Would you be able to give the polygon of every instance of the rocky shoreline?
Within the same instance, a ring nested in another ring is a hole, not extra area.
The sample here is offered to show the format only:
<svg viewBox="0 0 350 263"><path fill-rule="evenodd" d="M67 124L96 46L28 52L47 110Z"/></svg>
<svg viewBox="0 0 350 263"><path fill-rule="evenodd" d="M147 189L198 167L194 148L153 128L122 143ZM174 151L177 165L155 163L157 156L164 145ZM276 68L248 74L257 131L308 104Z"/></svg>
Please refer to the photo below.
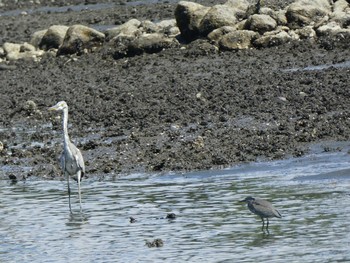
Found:
<svg viewBox="0 0 350 263"><path fill-rule="evenodd" d="M116 59L138 55L145 53L157 53L169 48L175 48L199 39L206 40L201 49L215 49L222 51L232 51L253 48L264 48L282 45L294 41L305 41L322 43L328 49L340 44L346 48L350 40L350 4L345 0L339 0L335 2L327 0L297 0L283 9L275 10L266 6L259 0L255 3L251 3L247 0L229 0L223 4L216 4L210 7L193 2L181 1L176 4L173 18L155 22L133 18L120 25L110 26L102 32L91 27L79 24L69 25L53 25L47 28L32 33L30 40L21 44L5 42L0 49L0 61L12 61L20 59L30 59L37 60L46 55L56 56L76 54L80 55L93 52L102 47ZM328 43L324 44L324 38Z"/></svg>
<svg viewBox="0 0 350 263"><path fill-rule="evenodd" d="M237 43L237 28L220 27L218 32L196 29L198 38L176 43L188 28L195 29L188 23L177 28L180 18L175 17L189 2L174 3L170 2L133 7L124 4L110 10L24 15L9 19L0 16L2 39L0 44L26 42L38 31L59 24L66 26L64 37L54 37L56 46L41 45L40 49L34 45L34 51L42 50L42 54L25 58L16 59L4 48L0 70L1 78L1 123L0 140L4 148L0 151L5 178L11 174L22 176L36 175L48 178L60 176L56 158L61 150L60 119L47 112L47 108L60 100L66 100L70 108L69 128L72 138L82 150L87 163L87 174L94 175L199 170L232 166L238 163L300 156L307 152L309 144L328 140L349 140L350 129L349 90L349 67L329 67L324 69L304 70L307 66L340 63L350 61L350 53L346 22L343 28L334 28L325 35L319 34L318 28L333 22L329 20L318 23L316 28L314 21L302 27L312 32L311 37L290 37L301 28L275 30L279 25L266 31L259 23L255 30L260 36L249 39L249 44L243 48L223 48L224 43ZM84 25L82 33L99 41L94 42L78 37L79 41L62 51L63 42L69 29L78 24ZM288 40L264 46L257 46L256 42L268 32L275 32L278 36L282 31L288 34ZM107 33L97 32L86 21L97 21L101 24L118 24L117 31ZM153 40L139 41L146 34L157 34L170 39L161 45ZM134 20L134 31L119 29ZM245 22L241 33L251 30L253 22ZM30 52L25 48L17 45L17 53ZM165 27L158 26L161 21L173 21ZM236 23L241 23L248 16L238 12L242 19ZM108 46L105 41L106 37L113 41ZM4 0L5 10L11 9ZM36 42L39 47L44 35ZM162 18L155 22L150 22L152 18ZM211 4L203 1L200 5ZM56 55L61 47L61 55Z"/></svg>

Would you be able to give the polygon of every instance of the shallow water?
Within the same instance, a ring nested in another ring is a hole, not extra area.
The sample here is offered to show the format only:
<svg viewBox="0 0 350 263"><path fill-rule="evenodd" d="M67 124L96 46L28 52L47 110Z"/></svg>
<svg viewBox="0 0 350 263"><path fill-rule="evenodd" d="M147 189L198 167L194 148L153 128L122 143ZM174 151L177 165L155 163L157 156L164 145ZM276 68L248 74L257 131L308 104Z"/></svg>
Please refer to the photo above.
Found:
<svg viewBox="0 0 350 263"><path fill-rule="evenodd" d="M69 214L65 181L49 181L33 179L12 184L7 180L0 180L0 262L193 262L310 262L323 262L350 261L350 226L348 221L350 210L350 170L348 148L349 143L342 143L342 151L326 152L315 150L314 153L302 158L273 162L265 162L243 165L224 170L207 171L183 174L137 174L120 177L90 178L82 182L83 214L79 214L75 187L73 197L73 216ZM237 202L248 195L265 198L273 202L283 215L282 219L270 219L270 232L262 232L260 219L249 212L245 205ZM164 246L159 248L149 248L144 244L157 238L163 239ZM170 211L178 215L175 220L163 219ZM134 223L129 222L130 215L138 220Z"/></svg>

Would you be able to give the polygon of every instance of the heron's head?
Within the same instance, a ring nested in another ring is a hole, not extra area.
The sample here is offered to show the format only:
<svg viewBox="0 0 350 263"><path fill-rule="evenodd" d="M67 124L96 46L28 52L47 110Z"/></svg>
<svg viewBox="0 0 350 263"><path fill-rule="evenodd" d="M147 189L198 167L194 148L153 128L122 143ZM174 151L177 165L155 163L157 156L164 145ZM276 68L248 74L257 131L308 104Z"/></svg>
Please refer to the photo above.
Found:
<svg viewBox="0 0 350 263"><path fill-rule="evenodd" d="M256 199L250 196L248 197L247 197L244 199L238 202L244 202L248 203L253 201Z"/></svg>
<svg viewBox="0 0 350 263"><path fill-rule="evenodd" d="M68 108L67 103L65 101L61 101L59 102L55 105L49 108L48 110L52 111L53 110L57 110L55 111L66 109L64 108Z"/></svg>

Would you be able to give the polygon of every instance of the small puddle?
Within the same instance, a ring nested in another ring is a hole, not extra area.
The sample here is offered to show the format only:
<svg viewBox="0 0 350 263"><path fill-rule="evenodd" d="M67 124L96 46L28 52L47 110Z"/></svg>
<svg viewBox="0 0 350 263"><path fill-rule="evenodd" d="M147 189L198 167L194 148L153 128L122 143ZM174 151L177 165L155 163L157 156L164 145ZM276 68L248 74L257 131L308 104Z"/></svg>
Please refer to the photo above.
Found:
<svg viewBox="0 0 350 263"><path fill-rule="evenodd" d="M280 71L285 72L289 72L306 71L318 71L325 70L331 68L350 68L350 61L346 61L344 62L332 64L326 64L314 66L310 66L302 68L297 68L283 69Z"/></svg>

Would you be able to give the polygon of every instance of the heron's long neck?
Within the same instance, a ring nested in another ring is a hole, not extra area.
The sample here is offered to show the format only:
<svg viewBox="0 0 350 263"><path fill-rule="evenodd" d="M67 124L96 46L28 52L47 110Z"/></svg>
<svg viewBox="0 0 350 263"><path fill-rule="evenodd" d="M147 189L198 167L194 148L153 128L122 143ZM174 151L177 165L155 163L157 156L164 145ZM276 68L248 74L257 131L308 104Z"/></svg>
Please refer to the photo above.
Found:
<svg viewBox="0 0 350 263"><path fill-rule="evenodd" d="M68 108L65 108L63 111L63 124L64 140L64 144L67 145L68 145L69 140L70 141L68 133Z"/></svg>

